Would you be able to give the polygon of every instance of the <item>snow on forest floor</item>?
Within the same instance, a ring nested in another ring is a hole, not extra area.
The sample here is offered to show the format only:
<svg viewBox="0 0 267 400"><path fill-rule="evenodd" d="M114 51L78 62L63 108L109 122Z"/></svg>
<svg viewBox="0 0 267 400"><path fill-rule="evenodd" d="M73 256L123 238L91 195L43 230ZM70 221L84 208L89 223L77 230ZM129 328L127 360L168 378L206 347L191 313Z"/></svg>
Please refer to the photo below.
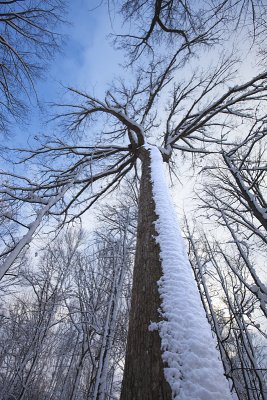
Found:
<svg viewBox="0 0 267 400"><path fill-rule="evenodd" d="M154 199L158 218L156 223L157 241L160 246L163 272L163 276L158 283L162 302L162 313L164 320L158 324L152 322L149 328L151 330L158 329L162 341L163 360L166 364L165 375L172 389L173 399L186 400L232 400L228 383L224 375L223 368L215 340L212 336L211 329L206 317L185 249L178 222L166 182L162 157L160 151L154 146L145 146L150 149L151 161L151 173Z"/></svg>

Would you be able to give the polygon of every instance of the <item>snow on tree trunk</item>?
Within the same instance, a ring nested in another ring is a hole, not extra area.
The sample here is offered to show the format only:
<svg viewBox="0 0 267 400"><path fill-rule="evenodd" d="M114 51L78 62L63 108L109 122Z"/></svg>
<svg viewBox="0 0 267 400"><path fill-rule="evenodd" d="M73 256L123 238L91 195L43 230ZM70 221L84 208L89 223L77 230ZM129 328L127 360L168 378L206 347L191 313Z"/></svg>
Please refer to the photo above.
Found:
<svg viewBox="0 0 267 400"><path fill-rule="evenodd" d="M159 245L155 242L154 238L156 234L154 222L156 220L155 207L152 196L152 190L150 170L150 160L148 151L142 150L140 157L142 157L142 175L140 187L139 209L135 263L134 267L132 296L125 365L121 396L121 400L171 400L171 391L169 386L165 379L163 362L161 356L161 347L159 335L157 331L149 331L148 327L152 321L160 322L160 316L158 312L160 305L160 299L158 291L157 282L162 275L161 265L159 257Z"/></svg>
<svg viewBox="0 0 267 400"><path fill-rule="evenodd" d="M163 320L157 324L152 323L149 329L158 329L161 339L162 357L167 366L164 371L165 376L171 387L173 398L181 400L222 400L231 399L231 396L228 383L223 373L223 369L212 333L204 311L186 252L179 228L176 215L165 179L162 156L157 147L147 147L150 153L151 161L151 174L153 197L155 204L155 210L158 217L155 225L157 233L156 241L160 247L160 256L162 265L163 275L158 283L161 300L161 307Z"/></svg>
<svg viewBox="0 0 267 400"><path fill-rule="evenodd" d="M224 376L223 369L212 333L205 314L185 249L164 175L163 160L160 152L155 146L145 146L140 153L143 165L140 194L137 245L133 281L133 288L126 357L121 400L138 399L212 400L226 400L231 398L228 382Z"/></svg>

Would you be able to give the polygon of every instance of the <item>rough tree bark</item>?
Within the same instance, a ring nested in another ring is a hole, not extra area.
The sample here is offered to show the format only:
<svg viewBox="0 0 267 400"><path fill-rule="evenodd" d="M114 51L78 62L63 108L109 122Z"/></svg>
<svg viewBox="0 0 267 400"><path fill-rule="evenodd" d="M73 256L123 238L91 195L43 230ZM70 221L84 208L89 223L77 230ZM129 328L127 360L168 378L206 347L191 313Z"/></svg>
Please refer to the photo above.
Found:
<svg viewBox="0 0 267 400"><path fill-rule="evenodd" d="M157 235L154 222L156 221L155 206L152 194L150 159L149 151L142 148L140 155L142 162L142 175L140 187L139 208L136 251L133 278L132 298L129 325L127 344L124 375L122 385L121 400L171 400L171 389L164 376L164 367L161 355L161 341L158 331L149 331L149 326L151 322L159 322L161 318L158 311L160 307L160 299L158 291L157 282L162 275L162 271L160 259L160 249L154 238Z"/></svg>

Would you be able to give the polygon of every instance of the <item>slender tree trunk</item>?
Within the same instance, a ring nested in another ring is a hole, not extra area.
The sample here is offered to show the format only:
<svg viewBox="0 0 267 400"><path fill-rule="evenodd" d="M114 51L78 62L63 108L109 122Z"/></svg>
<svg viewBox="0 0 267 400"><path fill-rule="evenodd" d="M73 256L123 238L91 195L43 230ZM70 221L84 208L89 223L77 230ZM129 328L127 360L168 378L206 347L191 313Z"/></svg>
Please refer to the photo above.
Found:
<svg viewBox="0 0 267 400"><path fill-rule="evenodd" d="M126 270L125 251L127 225L124 231L122 244L120 244L117 255L114 261L115 267L113 280L110 297L106 319L105 328L102 340L102 345L99 359L93 398L93 400L103 400L106 398L108 391L107 389L108 385L108 372L110 360L110 355L114 339L117 319L119 302L121 297L122 287Z"/></svg>
<svg viewBox="0 0 267 400"><path fill-rule="evenodd" d="M140 188L139 208L136 251L133 278L132 298L129 325L124 375L122 385L121 400L171 400L171 389L164 376L164 367L161 355L161 343L158 331L149 331L150 321L157 322L161 319L158 310L160 307L160 299L158 291L157 282L162 275L159 246L155 240L156 232L154 223L157 218L155 212L155 205L153 200L152 191L150 163L150 156L148 150L142 149L140 156L142 160L142 176Z"/></svg>

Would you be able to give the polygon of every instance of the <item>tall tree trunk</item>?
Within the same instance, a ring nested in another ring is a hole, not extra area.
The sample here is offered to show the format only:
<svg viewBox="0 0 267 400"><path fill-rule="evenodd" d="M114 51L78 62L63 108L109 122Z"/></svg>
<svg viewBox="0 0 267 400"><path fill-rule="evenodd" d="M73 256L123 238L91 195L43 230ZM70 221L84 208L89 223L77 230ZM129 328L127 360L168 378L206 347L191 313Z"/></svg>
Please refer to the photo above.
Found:
<svg viewBox="0 0 267 400"><path fill-rule="evenodd" d="M154 239L157 234L155 228L155 222L157 218L155 211L155 206L152 194L151 174L150 163L150 156L148 150L142 149L140 156L142 160L142 175L140 188L139 209L135 263L134 267L132 297L124 374L122 386L121 400L171 400L171 389L164 376L164 368L161 356L161 341L158 331L149 331L149 326L151 322L159 322L160 318L158 311L160 307L160 299L158 291L157 282L162 275L159 246Z"/></svg>

